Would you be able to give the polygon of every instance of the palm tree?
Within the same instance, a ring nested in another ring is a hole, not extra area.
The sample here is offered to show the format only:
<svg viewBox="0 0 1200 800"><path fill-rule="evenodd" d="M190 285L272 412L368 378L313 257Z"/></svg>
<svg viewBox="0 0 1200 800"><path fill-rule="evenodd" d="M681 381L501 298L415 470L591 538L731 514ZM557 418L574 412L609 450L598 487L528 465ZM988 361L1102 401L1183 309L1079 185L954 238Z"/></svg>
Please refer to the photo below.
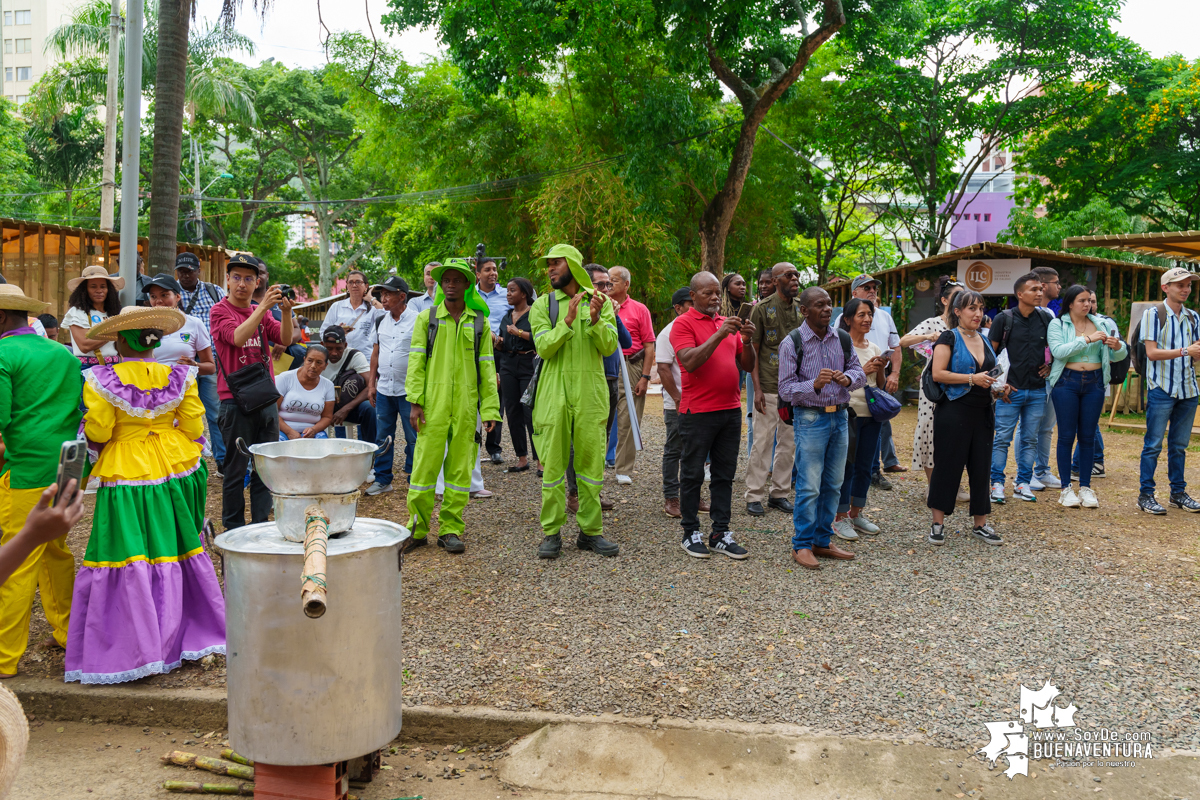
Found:
<svg viewBox="0 0 1200 800"><path fill-rule="evenodd" d="M82 184L91 182L96 173L97 162L104 145L103 126L95 119L95 106L80 105L67 110L45 108L32 101L22 109L29 123L25 138L26 148L30 156L34 174L44 185L62 189L64 193L68 226L73 224L74 193Z"/></svg>

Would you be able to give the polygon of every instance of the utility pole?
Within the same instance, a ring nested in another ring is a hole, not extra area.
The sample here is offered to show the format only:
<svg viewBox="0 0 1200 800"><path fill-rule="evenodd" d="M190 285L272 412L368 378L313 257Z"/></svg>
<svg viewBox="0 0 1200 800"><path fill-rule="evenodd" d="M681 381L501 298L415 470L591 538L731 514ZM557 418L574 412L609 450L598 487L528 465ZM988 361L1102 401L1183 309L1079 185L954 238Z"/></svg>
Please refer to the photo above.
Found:
<svg viewBox="0 0 1200 800"><path fill-rule="evenodd" d="M137 260L140 162L140 110L142 71L143 0L131 0L127 8L125 47L125 80L123 126L122 191L119 272L124 281L124 287L121 291L122 306L135 305L137 292Z"/></svg>
<svg viewBox="0 0 1200 800"><path fill-rule="evenodd" d="M118 101L119 43L121 22L120 9L120 0L112 0L110 16L105 132L102 177L102 186L100 220L100 229L104 231L112 231L114 227L116 138L116 132Z"/></svg>

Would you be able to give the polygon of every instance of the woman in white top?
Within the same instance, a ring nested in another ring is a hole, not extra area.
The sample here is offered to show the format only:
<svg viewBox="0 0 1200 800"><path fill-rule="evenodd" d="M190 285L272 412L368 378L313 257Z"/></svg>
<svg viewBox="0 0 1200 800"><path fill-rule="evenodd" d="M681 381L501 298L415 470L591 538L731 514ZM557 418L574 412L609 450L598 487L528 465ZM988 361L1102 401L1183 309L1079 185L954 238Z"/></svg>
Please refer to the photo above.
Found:
<svg viewBox="0 0 1200 800"><path fill-rule="evenodd" d="M871 481L872 468L878 456L882 423L875 420L870 412L865 389L861 388L851 393L850 399L849 444L839 507L832 530L840 539L853 540L858 538L858 532L873 535L880 533L880 528L862 515ZM872 327L875 308L871 301L853 297L846 305L839 324L841 328L849 332L854 349L867 377L867 385L874 388L886 384L885 370L888 359L883 356L878 346L866 338Z"/></svg>
<svg viewBox="0 0 1200 800"><path fill-rule="evenodd" d="M297 369L281 373L276 379L276 387L282 397L277 401L279 413L280 441L303 438L328 439L326 430L332 422L335 397L334 383L321 375L328 362L328 353L322 345L312 344L308 348L303 362Z"/></svg>
<svg viewBox="0 0 1200 800"><path fill-rule="evenodd" d="M215 374L216 368L213 358L210 335L202 322L196 317L185 315L185 324L180 330L164 336L159 347L153 351L155 360L163 364L171 365L180 364L196 366L200 376ZM144 285L151 306L178 309L180 303L182 289L174 277L165 273L161 273Z"/></svg>
<svg viewBox="0 0 1200 800"><path fill-rule="evenodd" d="M347 273L346 286L348 297L333 303L327 312L321 327L322 334L332 327L340 327L345 335L349 347L370 355L373 345L371 335L374 330L375 320L383 314L382 306L368 294L368 283L364 273L358 270L352 270Z"/></svg>
<svg viewBox="0 0 1200 800"><path fill-rule="evenodd" d="M84 268L81 277L66 282L69 293L68 308L61 325L69 331L73 352L80 359L82 369L87 370L100 363L98 356L111 363L120 360L114 342L89 339L86 334L93 327L109 317L120 313L121 305L118 293L124 286L124 279L110 277L102 265L92 265Z"/></svg>

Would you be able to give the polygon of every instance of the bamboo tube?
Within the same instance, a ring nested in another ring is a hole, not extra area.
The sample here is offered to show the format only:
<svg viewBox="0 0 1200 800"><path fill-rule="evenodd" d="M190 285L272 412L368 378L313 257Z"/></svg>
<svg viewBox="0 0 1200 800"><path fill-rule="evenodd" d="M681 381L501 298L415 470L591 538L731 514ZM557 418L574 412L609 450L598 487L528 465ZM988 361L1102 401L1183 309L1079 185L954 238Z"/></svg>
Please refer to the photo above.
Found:
<svg viewBox="0 0 1200 800"><path fill-rule="evenodd" d="M254 783L243 783L234 785L176 781L166 781L163 785L164 789L170 792L183 793L222 794L252 796L254 792Z"/></svg>
<svg viewBox="0 0 1200 800"><path fill-rule="evenodd" d="M160 759L165 763L171 763L182 766L196 767L217 774L226 775L247 780L254 780L254 768L224 761L220 759L188 753L181 751L173 751Z"/></svg>
<svg viewBox="0 0 1200 800"><path fill-rule="evenodd" d="M319 618L325 613L327 602L326 564L327 560L327 529L329 518L318 504L312 504L305 509L306 523L305 543L304 550L305 556L302 574L302 603L305 614L311 618Z"/></svg>
<svg viewBox="0 0 1200 800"><path fill-rule="evenodd" d="M254 761L246 758L236 753L231 748L226 748L220 751L220 757L226 760L247 766L252 767L254 766Z"/></svg>

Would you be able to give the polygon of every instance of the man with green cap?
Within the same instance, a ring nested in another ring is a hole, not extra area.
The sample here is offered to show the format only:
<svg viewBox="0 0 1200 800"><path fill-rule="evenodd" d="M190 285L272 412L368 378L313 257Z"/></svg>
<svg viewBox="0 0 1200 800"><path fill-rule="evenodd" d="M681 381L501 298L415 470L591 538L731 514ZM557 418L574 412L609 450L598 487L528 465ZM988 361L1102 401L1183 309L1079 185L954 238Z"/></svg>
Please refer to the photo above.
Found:
<svg viewBox="0 0 1200 800"><path fill-rule="evenodd" d="M479 445L475 438L478 416L483 418L485 428L490 431L500 416L493 346L488 319L490 309L474 287L475 274L465 259L451 259L431 271L438 288L434 304L419 314L415 322L404 391L411 405L410 420L418 435L407 498L414 547L426 546L439 472L444 469L445 491L440 513L438 545L453 554L466 551L461 538L464 531L463 511L468 501L472 468L477 460Z"/></svg>
<svg viewBox="0 0 1200 800"><path fill-rule="evenodd" d="M537 299L529 313L535 348L542 361L533 418L533 437L543 468L541 525L545 536L538 550L539 558L556 559L561 551L561 528L566 518L565 472L573 444L579 492L579 509L576 516L580 531L576 547L612 557L619 553L618 545L603 538L599 494L602 486L609 400L602 358L617 348L617 328L612 305L603 294L595 291L578 249L559 243L537 261L546 268L553 290Z"/></svg>

